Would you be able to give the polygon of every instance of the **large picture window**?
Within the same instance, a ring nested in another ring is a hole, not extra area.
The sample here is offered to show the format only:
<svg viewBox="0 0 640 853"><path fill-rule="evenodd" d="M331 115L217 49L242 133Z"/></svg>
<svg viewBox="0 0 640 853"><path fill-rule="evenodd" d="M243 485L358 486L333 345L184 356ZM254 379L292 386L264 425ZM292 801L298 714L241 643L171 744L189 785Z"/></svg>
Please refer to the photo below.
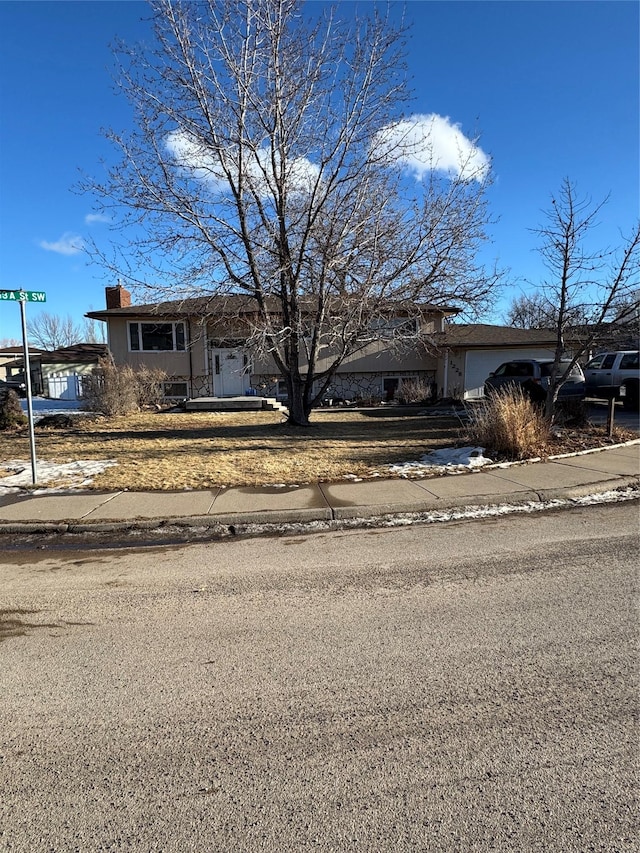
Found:
<svg viewBox="0 0 640 853"><path fill-rule="evenodd" d="M377 317L371 319L368 324L368 330L359 335L359 340L387 340L415 338L419 330L418 320L413 317L397 317L389 318Z"/></svg>
<svg viewBox="0 0 640 853"><path fill-rule="evenodd" d="M157 351L185 351L185 330L183 321L173 322L156 323L144 322L129 322L129 347L131 351L140 351L144 352Z"/></svg>

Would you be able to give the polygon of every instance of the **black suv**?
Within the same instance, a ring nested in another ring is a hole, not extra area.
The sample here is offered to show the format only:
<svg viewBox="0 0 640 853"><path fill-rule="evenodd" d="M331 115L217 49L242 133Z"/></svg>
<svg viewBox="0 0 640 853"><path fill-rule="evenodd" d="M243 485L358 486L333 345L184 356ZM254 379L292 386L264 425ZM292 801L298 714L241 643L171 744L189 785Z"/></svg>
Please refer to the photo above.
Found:
<svg viewBox="0 0 640 853"><path fill-rule="evenodd" d="M554 361L553 359L515 359L499 366L485 381L484 387L485 397L509 385L519 385L524 386L524 390L528 391L533 399L542 399L546 394ZM581 367L576 364L572 369L567 380L561 387L559 391L559 399L582 399L585 395L585 379ZM569 367L570 361L561 361L559 365L560 376Z"/></svg>
<svg viewBox="0 0 640 853"><path fill-rule="evenodd" d="M16 392L18 396L23 398L26 397L27 392L25 383L17 380L0 380L0 388L7 388Z"/></svg>

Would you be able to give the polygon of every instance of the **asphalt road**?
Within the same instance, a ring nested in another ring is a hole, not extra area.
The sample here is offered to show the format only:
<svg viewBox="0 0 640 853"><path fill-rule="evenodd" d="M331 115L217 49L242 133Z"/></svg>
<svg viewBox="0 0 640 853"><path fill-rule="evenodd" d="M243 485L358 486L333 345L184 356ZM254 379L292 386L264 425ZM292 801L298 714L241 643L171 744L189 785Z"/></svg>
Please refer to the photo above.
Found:
<svg viewBox="0 0 640 853"><path fill-rule="evenodd" d="M145 549L64 552L18 550L0 555L0 849L4 851L453 851L628 851L637 850L638 698L637 616L638 504L618 504L502 520Z"/></svg>

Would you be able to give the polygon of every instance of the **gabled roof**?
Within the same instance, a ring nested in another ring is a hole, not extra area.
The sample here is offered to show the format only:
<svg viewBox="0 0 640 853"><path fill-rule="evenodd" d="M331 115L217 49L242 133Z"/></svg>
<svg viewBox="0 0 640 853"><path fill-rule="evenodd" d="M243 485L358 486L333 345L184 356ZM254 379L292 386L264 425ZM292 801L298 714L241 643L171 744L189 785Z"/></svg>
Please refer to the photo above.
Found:
<svg viewBox="0 0 640 853"><path fill-rule="evenodd" d="M51 351L29 349L31 363L49 364L68 363L91 363L96 362L108 354L108 344L96 343L79 343ZM23 362L23 357L21 353L17 358L4 366L10 367L21 366Z"/></svg>
<svg viewBox="0 0 640 853"><path fill-rule="evenodd" d="M107 344L101 343L78 343L73 345L61 348L51 351L43 352L39 355L38 360L43 363L57 363L67 362L80 363L97 361L108 353L108 348Z"/></svg>
<svg viewBox="0 0 640 853"><path fill-rule="evenodd" d="M453 348L484 348L507 347L556 346L556 335L553 329L522 329L511 327L486 324L450 324L438 337L441 345Z"/></svg>
<svg viewBox="0 0 640 853"><path fill-rule="evenodd" d="M85 316L94 319L104 320L114 316L125 316L134 317L147 316L180 318L193 317L204 317L216 314L237 315L247 313L255 313L256 307L255 301L248 296L240 295L229 295L227 296L209 296L188 298L114 308L88 312Z"/></svg>
<svg viewBox="0 0 640 853"><path fill-rule="evenodd" d="M23 352L23 348L22 344L17 344L13 346L0 347L0 356L8 356L21 355ZM37 354L44 351L40 349L29 345L29 353L32 354L32 353Z"/></svg>
<svg viewBox="0 0 640 853"><path fill-rule="evenodd" d="M198 318L211 317L237 317L243 315L255 314L257 310L256 300L252 296L241 294L230 294L196 297L93 311L86 313L86 317L105 321L112 317L162 317L181 318L194 317ZM426 303L394 303L390 300L388 308L390 311L395 305L400 311L417 310L427 313L435 313L447 316L457 314L459 309L449 306ZM267 303L270 311L279 312L279 302L274 298L268 298ZM316 309L313 301L310 306L312 311ZM301 299L303 306L305 300Z"/></svg>

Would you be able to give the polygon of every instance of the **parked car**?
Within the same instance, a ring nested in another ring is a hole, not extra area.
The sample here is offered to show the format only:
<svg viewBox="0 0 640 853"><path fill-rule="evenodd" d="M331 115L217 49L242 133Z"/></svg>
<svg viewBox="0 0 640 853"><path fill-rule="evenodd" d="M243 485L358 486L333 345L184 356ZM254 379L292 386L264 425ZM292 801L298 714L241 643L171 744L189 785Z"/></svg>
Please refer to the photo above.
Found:
<svg viewBox="0 0 640 853"><path fill-rule="evenodd" d="M622 398L625 408L638 411L639 404L640 367L639 360L639 351L628 350L599 353L585 367L586 390L587 396L609 398L614 392L618 400Z"/></svg>
<svg viewBox="0 0 640 853"><path fill-rule="evenodd" d="M489 375L484 384L485 397L509 385L521 385L534 401L540 401L545 399L554 362L554 359L517 359L503 363ZM582 400L585 395L585 378L581 367L577 364L572 368L567 380L560 388L558 397L563 400L570 399ZM564 373L571 361L560 361L559 367L560 375Z"/></svg>
<svg viewBox="0 0 640 853"><path fill-rule="evenodd" d="M0 380L0 388L8 388L15 391L18 395L18 396L23 398L26 397L27 392L25 383L15 380Z"/></svg>

